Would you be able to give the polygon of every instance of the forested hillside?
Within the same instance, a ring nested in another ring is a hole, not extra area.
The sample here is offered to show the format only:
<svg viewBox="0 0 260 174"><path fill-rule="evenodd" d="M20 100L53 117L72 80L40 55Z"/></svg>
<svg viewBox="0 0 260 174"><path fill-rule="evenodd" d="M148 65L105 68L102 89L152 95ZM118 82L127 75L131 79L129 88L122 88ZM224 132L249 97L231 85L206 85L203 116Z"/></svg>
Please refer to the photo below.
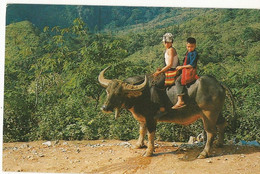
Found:
<svg viewBox="0 0 260 174"><path fill-rule="evenodd" d="M55 27L53 26L68 27L73 24L73 20L76 18L80 18L86 22L87 26L90 30L95 32L106 29L111 30L126 26L139 24L150 21L160 14L164 14L170 8L163 8L131 7L124 7L116 6L112 7L104 6L94 6L56 5L24 4L9 4L7 8L7 16L6 20L8 25L12 23L27 20L31 21L35 25L41 29L42 29L46 26ZM179 11L176 8L175 11Z"/></svg>
<svg viewBox="0 0 260 174"><path fill-rule="evenodd" d="M108 72L108 78L117 78L122 79L130 76L154 72L158 66L162 66L164 49L161 42L162 36L166 31L174 34L175 38L174 44L181 60L185 52L185 39L191 35L197 39L197 49L200 55L199 64L199 75L210 74L231 88L236 101L236 118L232 118L230 102L227 98L224 116L230 121L227 130L226 139L236 138L247 140L260 140L259 126L260 122L259 116L260 90L259 84L260 58L260 10L212 9L193 9L159 8L153 12L155 8L105 7L101 10L113 11L114 16L123 13L117 21L114 17L108 18L107 23L98 27L102 32L92 33L89 28L95 30L96 23L88 23L87 18L80 18L74 10L80 8L73 6L65 6L57 10L58 6L51 6L53 14L46 18L39 18L42 24L38 25L28 21L15 22L18 10L12 11L10 6L7 18L12 22L6 28L5 88L4 97L4 141L29 141L42 139L49 140L63 139L67 140L96 139L122 139L126 140L136 138L138 134L138 124L128 112L124 111L116 122L113 118L113 114L109 115L101 113L99 109L106 96L105 90L98 84L97 77L100 71L109 65L113 65ZM190 135L196 135L202 131L202 124L200 121L195 124L186 127L173 124L158 124L157 139L175 141L186 141ZM136 20L130 20L129 16L133 16L134 11L142 11L136 14ZM87 12L87 8L82 7L82 15L85 9L84 16L92 17ZM62 16L66 18L67 24L61 24L64 20L56 20ZM132 13L128 15L126 13L130 8ZM70 19L64 16L71 14ZM31 11L25 15L33 15ZM122 23L126 18L130 21ZM66 13L61 9L68 9ZM151 13L155 15L143 15ZM60 16L55 13L60 12Z"/></svg>

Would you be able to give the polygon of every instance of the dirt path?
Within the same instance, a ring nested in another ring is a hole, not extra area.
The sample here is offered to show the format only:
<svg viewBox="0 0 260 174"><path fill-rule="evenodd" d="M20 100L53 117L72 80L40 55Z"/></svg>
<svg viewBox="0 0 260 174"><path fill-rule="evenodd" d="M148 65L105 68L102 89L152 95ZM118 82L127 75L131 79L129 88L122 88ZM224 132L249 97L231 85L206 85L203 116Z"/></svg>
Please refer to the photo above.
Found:
<svg viewBox="0 0 260 174"><path fill-rule="evenodd" d="M260 147L226 145L224 148L213 148L211 157L207 159L196 159L196 157L202 149L201 147L185 147L180 148L171 146L174 144L167 142L157 142L157 147L153 157L141 157L145 149L132 149L132 145L137 141L134 140L130 141L104 140L99 140L95 141L68 141L50 142L44 145L42 141L23 143L3 143L3 171L20 172L35 172L68 173L138 173L183 174L187 173L191 174L209 174L216 173L220 174L224 173L233 174L233 173L252 174L260 173ZM176 143L180 147L180 143Z"/></svg>

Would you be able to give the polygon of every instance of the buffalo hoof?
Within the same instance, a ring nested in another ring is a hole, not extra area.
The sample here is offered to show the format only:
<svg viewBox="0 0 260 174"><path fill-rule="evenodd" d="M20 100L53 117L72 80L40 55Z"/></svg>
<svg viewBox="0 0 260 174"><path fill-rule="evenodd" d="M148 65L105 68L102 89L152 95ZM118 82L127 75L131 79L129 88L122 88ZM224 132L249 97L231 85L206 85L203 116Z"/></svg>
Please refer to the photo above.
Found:
<svg viewBox="0 0 260 174"><path fill-rule="evenodd" d="M153 152L145 151L143 155L141 156L147 157L151 157L153 154Z"/></svg>
<svg viewBox="0 0 260 174"><path fill-rule="evenodd" d="M208 157L207 153L205 152L201 152L199 156L198 155L197 159L204 159Z"/></svg>
<svg viewBox="0 0 260 174"><path fill-rule="evenodd" d="M148 147L143 144L137 144L133 146L133 149L140 149Z"/></svg>

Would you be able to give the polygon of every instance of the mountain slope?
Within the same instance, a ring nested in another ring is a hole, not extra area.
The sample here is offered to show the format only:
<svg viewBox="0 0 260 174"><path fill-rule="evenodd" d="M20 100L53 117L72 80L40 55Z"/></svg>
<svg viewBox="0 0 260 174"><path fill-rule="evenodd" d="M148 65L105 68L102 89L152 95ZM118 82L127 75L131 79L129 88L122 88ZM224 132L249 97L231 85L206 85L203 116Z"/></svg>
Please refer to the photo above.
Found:
<svg viewBox="0 0 260 174"><path fill-rule="evenodd" d="M72 21L76 18L81 18L87 25L91 31L100 31L106 28L108 28L112 30L119 27L138 24L149 21L154 18L158 15L164 12L164 8L160 8L132 7L108 6L93 6L71 5L54 5L20 4L8 4L7 9L7 16L6 20L7 25L16 22L27 20L31 22L35 25L41 29L47 26L53 27L59 25L57 26L66 27L72 25Z"/></svg>

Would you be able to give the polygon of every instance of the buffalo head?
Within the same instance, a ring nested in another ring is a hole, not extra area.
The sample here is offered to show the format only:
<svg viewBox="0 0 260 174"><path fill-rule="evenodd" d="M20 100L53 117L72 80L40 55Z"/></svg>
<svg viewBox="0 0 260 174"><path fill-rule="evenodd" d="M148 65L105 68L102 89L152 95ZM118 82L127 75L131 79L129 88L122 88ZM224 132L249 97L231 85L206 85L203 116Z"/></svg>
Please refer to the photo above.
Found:
<svg viewBox="0 0 260 174"><path fill-rule="evenodd" d="M142 93L142 92L145 88L148 81L146 75L143 83L139 85L135 85L129 84L120 80L115 79L113 80L105 79L104 75L105 71L110 67L108 67L101 71L98 78L99 82L102 86L106 88L107 96L106 100L101 109L104 112L113 112L114 108L115 110L115 118L118 118L120 109L123 107L127 98L139 97Z"/></svg>

